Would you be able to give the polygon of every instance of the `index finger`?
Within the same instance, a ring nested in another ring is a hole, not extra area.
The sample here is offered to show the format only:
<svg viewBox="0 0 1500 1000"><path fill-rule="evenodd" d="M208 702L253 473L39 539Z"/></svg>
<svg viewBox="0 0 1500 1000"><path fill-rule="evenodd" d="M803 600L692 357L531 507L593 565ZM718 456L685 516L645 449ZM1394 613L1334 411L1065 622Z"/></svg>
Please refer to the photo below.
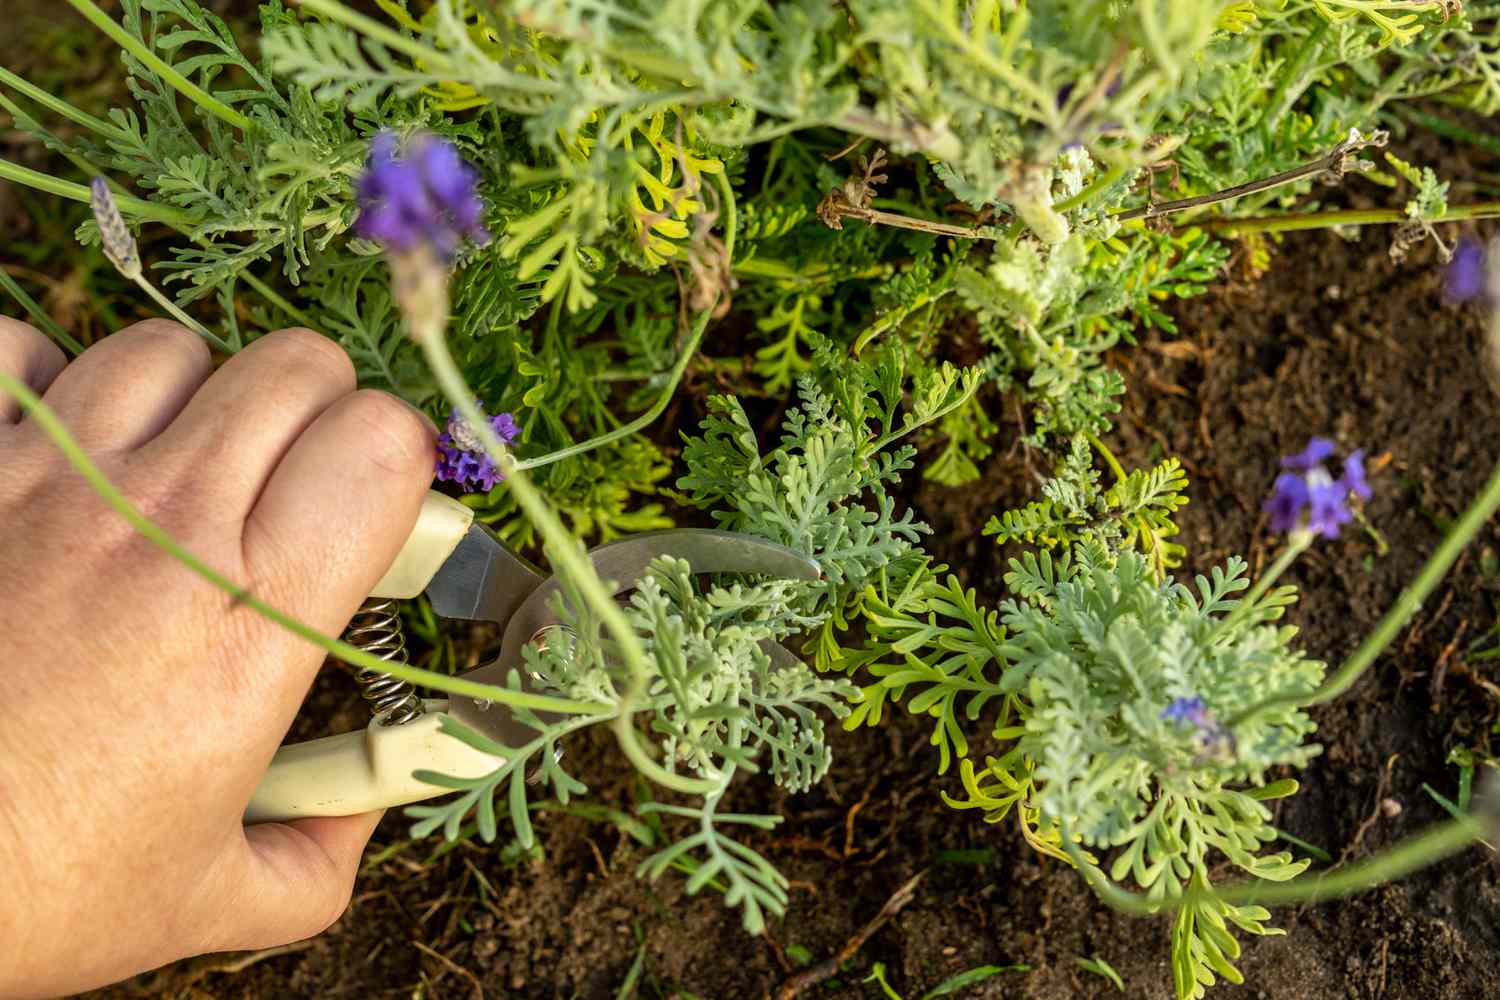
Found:
<svg viewBox="0 0 1500 1000"><path fill-rule="evenodd" d="M254 587L268 593L285 610L325 633L340 631L395 558L414 526L436 466L435 431L419 413L391 395L364 389L335 402L296 439L276 467L246 519L242 539L242 556ZM282 720L289 724L322 659L310 651L304 668L276 681L274 695Z"/></svg>
<svg viewBox="0 0 1500 1000"><path fill-rule="evenodd" d="M30 325L8 317L0 316L0 370L16 378L40 396L66 365L66 356L54 343ZM0 424L13 423L20 419L21 411L19 401L6 394L0 393Z"/></svg>

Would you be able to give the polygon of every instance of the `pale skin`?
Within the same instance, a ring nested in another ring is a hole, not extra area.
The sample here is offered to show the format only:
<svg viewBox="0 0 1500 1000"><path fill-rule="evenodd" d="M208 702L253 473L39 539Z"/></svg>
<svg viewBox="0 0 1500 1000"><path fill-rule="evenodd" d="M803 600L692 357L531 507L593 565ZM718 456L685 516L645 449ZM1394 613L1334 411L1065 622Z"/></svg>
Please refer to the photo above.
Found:
<svg viewBox="0 0 1500 1000"><path fill-rule="evenodd" d="M12 398L0 392L0 868L6 883L0 907L0 998L49 997L96 987L195 953L272 947L318 934L343 914L376 814L244 827L240 817L324 659L322 652L239 605L138 535L96 495ZM434 467L434 428L394 396L356 389L353 366L334 342L304 329L270 333L215 369L208 349L189 331L161 320L142 323L106 338L69 364L51 342L22 322L0 317L0 369L31 385L133 503L202 559L265 600L326 633L338 633L394 558L415 522Z"/></svg>

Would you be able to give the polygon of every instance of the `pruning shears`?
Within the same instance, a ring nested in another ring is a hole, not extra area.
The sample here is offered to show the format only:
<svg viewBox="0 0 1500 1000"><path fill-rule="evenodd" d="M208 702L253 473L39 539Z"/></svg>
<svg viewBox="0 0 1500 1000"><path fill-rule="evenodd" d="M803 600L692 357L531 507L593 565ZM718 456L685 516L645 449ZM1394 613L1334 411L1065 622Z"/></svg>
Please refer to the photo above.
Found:
<svg viewBox="0 0 1500 1000"><path fill-rule="evenodd" d="M423 701L412 695L378 712L366 729L281 747L244 814L246 823L353 814L406 804L448 793L451 789L417 780L413 772L428 771L460 778L476 778L491 773L506 762L440 730L448 717L503 747L520 747L535 737L535 731L514 717L505 705L471 697ZM560 583L512 551L475 519L471 508L434 491L426 497L419 520L393 565L373 590L372 598L409 599L425 593L441 618L491 621L505 625L498 659L461 676L467 681L502 686L513 669L526 679L523 646L568 636L553 607ZM746 534L706 529L676 529L634 536L591 549L587 554L600 578L620 593L633 589L655 558L668 555L685 560L695 573L757 574L790 579L819 580L821 572L817 562L792 549ZM792 656L778 648L772 655Z"/></svg>

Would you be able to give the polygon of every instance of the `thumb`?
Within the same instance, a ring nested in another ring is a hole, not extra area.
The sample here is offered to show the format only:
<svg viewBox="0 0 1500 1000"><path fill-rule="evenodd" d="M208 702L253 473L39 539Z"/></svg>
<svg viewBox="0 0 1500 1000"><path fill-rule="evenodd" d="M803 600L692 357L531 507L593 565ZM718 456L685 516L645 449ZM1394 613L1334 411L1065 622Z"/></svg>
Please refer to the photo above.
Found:
<svg viewBox="0 0 1500 1000"><path fill-rule="evenodd" d="M332 925L348 906L362 854L384 811L377 811L353 816L308 818L285 823L256 824L243 830L250 857L241 884L231 895L239 898L233 913L226 913L225 941L218 946L230 950L250 950L276 946L313 937Z"/></svg>

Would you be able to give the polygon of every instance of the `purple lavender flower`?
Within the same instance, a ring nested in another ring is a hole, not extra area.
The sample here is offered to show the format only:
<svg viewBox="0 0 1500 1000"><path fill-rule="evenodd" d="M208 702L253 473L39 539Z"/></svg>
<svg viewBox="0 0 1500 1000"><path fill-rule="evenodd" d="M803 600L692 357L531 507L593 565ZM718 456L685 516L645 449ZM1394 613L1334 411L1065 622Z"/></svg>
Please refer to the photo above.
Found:
<svg viewBox="0 0 1500 1000"><path fill-rule="evenodd" d="M1366 501L1370 500L1373 494L1365 476L1362 450L1357 450L1346 457L1344 465L1344 474L1340 481L1346 491L1354 494Z"/></svg>
<svg viewBox="0 0 1500 1000"><path fill-rule="evenodd" d="M1335 446L1332 440L1322 437L1313 437L1301 452L1282 458L1281 467L1307 472L1323 464L1335 452Z"/></svg>
<svg viewBox="0 0 1500 1000"><path fill-rule="evenodd" d="M1160 714L1161 720L1173 722L1187 722L1198 728L1208 727L1212 721L1211 716L1202 698L1195 696L1190 698L1179 697L1171 702Z"/></svg>
<svg viewBox="0 0 1500 1000"><path fill-rule="evenodd" d="M1301 452L1283 458L1281 466L1292 471L1281 473L1275 481L1272 494L1263 508L1270 517L1271 530L1278 533L1304 530L1331 538L1337 536L1342 526L1354 518L1348 504L1351 493L1363 500L1371 499L1372 493L1365 476L1362 451L1355 451L1345 458L1342 477L1334 479L1323 465L1334 453L1334 443L1328 439L1315 436Z"/></svg>
<svg viewBox="0 0 1500 1000"><path fill-rule="evenodd" d="M489 492L504 476L484 449L478 435L456 408L450 413L445 432L439 435L437 442L440 454L437 461L436 478L440 481L454 482L466 492ZM492 430L507 446L515 441L520 429L511 413L504 412L488 418Z"/></svg>
<svg viewBox="0 0 1500 1000"><path fill-rule="evenodd" d="M1237 741L1232 731L1217 719L1200 696L1174 699L1159 715L1162 720L1174 723L1186 723L1192 726L1194 743L1198 746L1197 762L1204 763L1215 761L1228 764L1235 759L1237 751Z"/></svg>
<svg viewBox="0 0 1500 1000"><path fill-rule="evenodd" d="M1270 516L1270 526L1272 531L1278 533L1287 533L1297 527L1302 510L1309 504L1309 493L1306 482L1301 476L1290 473L1283 473L1276 479L1271 497L1265 505L1265 510Z"/></svg>
<svg viewBox="0 0 1500 1000"><path fill-rule="evenodd" d="M1454 303L1469 301L1486 295L1486 256L1484 246L1478 241L1465 235L1459 241L1448 264L1445 277L1445 298Z"/></svg>
<svg viewBox="0 0 1500 1000"><path fill-rule="evenodd" d="M1325 472L1322 477L1316 477L1321 481L1314 481L1315 474L1310 474L1308 485L1308 507L1307 530L1330 538L1337 537L1342 526L1354 518L1347 504L1348 490L1341 481L1327 481Z"/></svg>
<svg viewBox="0 0 1500 1000"><path fill-rule="evenodd" d="M450 260L464 239L481 245L489 241L489 234L482 224L484 206L476 191L477 175L451 144L432 135L418 134L400 151L395 134L384 132L372 142L370 164L359 180L357 194L361 212L354 226L359 236L381 243L388 250L400 253L426 246L442 261Z"/></svg>

